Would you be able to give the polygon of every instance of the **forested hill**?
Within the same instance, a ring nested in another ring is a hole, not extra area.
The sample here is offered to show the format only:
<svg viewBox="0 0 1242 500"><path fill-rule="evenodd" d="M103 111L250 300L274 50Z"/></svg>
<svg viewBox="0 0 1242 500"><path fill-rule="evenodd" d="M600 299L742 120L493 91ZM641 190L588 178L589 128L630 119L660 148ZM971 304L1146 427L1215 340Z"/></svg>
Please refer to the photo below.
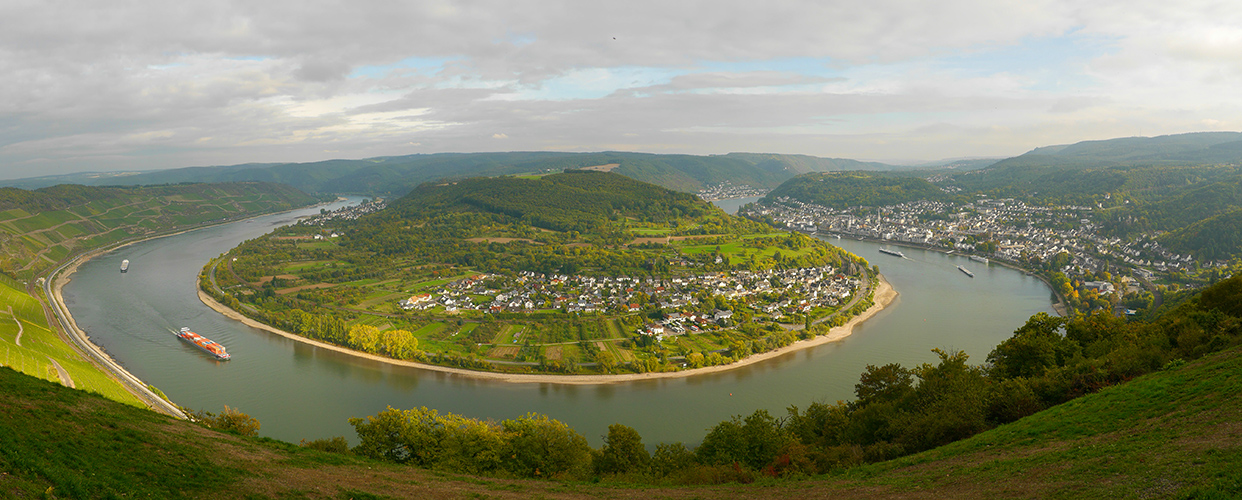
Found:
<svg viewBox="0 0 1242 500"><path fill-rule="evenodd" d="M1111 166L1191 165L1221 163L1236 163L1242 159L1242 132L1202 132L1152 137L1134 137L1082 142L1073 144L1040 147L1022 155L997 162L988 170L1001 170L1016 165L1064 166L1077 168Z"/></svg>
<svg viewBox="0 0 1242 500"><path fill-rule="evenodd" d="M1141 201L1159 199L1171 194L1179 194L1182 188L1200 186L1237 177L1237 166L1242 164L1242 132L1212 132L1153 137L1123 138L1037 148L1025 154L1000 161L986 168L953 176L951 183L967 192L979 192L1001 197L1027 197L1062 203L1088 204L1097 196L1125 191Z"/></svg>
<svg viewBox="0 0 1242 500"><path fill-rule="evenodd" d="M737 153L707 156L613 152L586 153L544 152L503 152L499 153L443 153L301 163L284 163L182 168L149 172L87 173L4 181L0 184L29 189L63 183L94 185L143 185L188 182L218 182L259 181L285 183L307 192L350 193L393 197L402 195L421 183L433 180L548 172L589 167L596 167L679 191L694 192L706 187L726 182L769 189L796 175L808 172L852 169L861 170L894 170L902 167L870 162L796 155Z"/></svg>
<svg viewBox="0 0 1242 500"><path fill-rule="evenodd" d="M557 231L595 232L610 223L626 219L641 223L675 224L701 220L706 217L719 220L730 219L733 225L744 226L747 231L755 230L749 221L728 216L717 208L693 195L674 191L611 173L581 170L573 170L562 173L530 178L518 177L473 178L449 183L425 183L394 203L381 217L396 217L407 220L428 218L447 213L474 212L501 215L533 227Z"/></svg>
<svg viewBox="0 0 1242 500"><path fill-rule="evenodd" d="M934 185L923 179L912 177L899 177L878 173L852 171L805 174L791 179L769 193L763 201L770 202L782 197L833 208L845 208L853 206L881 206L920 200L944 200L950 197Z"/></svg>
<svg viewBox="0 0 1242 500"><path fill-rule="evenodd" d="M318 199L285 185L252 182L217 184L186 184L135 188L59 185L31 191L15 188L0 188L0 270L25 279L77 252L159 232L222 219L286 210L315 203Z"/></svg>

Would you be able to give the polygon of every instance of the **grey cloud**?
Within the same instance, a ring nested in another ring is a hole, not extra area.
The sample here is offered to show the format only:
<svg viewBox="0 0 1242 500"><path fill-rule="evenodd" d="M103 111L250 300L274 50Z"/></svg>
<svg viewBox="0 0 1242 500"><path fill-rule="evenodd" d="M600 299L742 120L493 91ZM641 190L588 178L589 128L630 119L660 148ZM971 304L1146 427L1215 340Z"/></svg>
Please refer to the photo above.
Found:
<svg viewBox="0 0 1242 500"><path fill-rule="evenodd" d="M1105 118L1141 121L1159 115L1167 132L1211 119L1227 124L1242 121L1231 98L1201 91L1226 87L1236 67L1237 46L1199 37L1196 25L1238 26L1238 9L1211 3L1188 6L1157 2L1080 3L1069 0L909 2L905 0L614 2L534 1L304 2L216 2L6 3L0 20L0 156L0 177L31 175L30 171L176 167L194 164L316 160L329 148L351 157L433 151L475 151L498 147L493 134L506 134L505 148L590 150L620 147L708 154L744 149L835 155L914 156L1001 154L1049 142L1073 142L1061 131L1119 130ZM1054 90L993 91L985 85L950 93L952 81L926 84L911 72L876 79L876 90L809 91L777 95L698 94L685 91L821 85L840 81L763 68L767 61L809 58L839 68L886 67L981 46L1003 46L1073 30L1117 40L1116 54L1096 59L1084 73L1101 87L1065 95ZM494 96L549 86L548 79L586 69L633 67L683 70L668 82L625 89L600 99L503 101ZM373 79L346 78L353 69L396 63L410 57L449 60L439 71ZM381 91L395 93L390 100L343 104L318 116L293 116L290 106ZM1160 93L1186 96L1177 113L1161 114L1167 102L1147 98ZM743 63L745 72L704 71L705 63ZM390 112L392 122L369 123L366 117ZM459 80L495 88L454 88ZM1030 134L991 131L984 123ZM1083 126L1044 126L1072 119Z"/></svg>

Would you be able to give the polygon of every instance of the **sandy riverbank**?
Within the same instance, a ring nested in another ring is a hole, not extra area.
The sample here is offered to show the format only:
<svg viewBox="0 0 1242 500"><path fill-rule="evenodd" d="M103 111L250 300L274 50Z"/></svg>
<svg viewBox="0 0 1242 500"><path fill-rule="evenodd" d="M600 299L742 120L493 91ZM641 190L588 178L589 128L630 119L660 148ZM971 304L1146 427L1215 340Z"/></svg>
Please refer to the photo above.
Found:
<svg viewBox="0 0 1242 500"><path fill-rule="evenodd" d="M798 341L788 346L772 351L751 356L731 364L672 372L608 375L579 375L519 374L476 371L394 359L361 352L296 335L256 321L220 303L200 289L197 294L204 304L226 316L250 326L314 346L393 365L412 367L480 379L517 383L539 383L581 385L590 385L682 377L722 372L764 361L793 352L824 344L841 340L852 334L855 327L881 311L897 298L898 292L880 275L871 307L842 326L832 328L829 333L812 339Z"/></svg>

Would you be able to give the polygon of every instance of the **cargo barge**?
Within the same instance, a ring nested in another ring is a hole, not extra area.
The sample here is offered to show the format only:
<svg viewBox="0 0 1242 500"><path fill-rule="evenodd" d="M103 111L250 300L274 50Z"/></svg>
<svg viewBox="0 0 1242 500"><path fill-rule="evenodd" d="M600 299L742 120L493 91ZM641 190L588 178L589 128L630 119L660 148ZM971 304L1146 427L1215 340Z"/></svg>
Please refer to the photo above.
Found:
<svg viewBox="0 0 1242 500"><path fill-rule="evenodd" d="M226 351L225 347L218 343L193 332L188 329L188 327L184 327L175 335L178 337L191 343L219 360L227 360L231 359L231 355Z"/></svg>
<svg viewBox="0 0 1242 500"><path fill-rule="evenodd" d="M974 273L959 265L957 269L968 276L972 278L974 278Z"/></svg>
<svg viewBox="0 0 1242 500"><path fill-rule="evenodd" d="M879 248L879 252L890 255L895 256L902 258L905 258L905 256L902 252L898 251L890 250L886 248Z"/></svg>

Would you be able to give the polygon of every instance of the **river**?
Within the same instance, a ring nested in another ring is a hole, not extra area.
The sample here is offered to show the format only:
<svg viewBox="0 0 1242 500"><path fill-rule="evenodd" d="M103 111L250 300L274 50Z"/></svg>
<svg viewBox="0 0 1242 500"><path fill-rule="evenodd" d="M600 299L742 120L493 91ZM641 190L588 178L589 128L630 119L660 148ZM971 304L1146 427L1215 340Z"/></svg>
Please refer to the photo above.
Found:
<svg viewBox="0 0 1242 500"><path fill-rule="evenodd" d="M876 263L901 297L841 342L815 347L724 373L672 379L588 386L502 383L368 361L310 346L239 324L204 306L196 296L195 277L205 262L242 242L294 221L296 216L317 212L317 207L208 228L125 247L84 263L64 290L65 302L81 327L93 341L136 376L160 389L181 406L218 412L227 404L261 420L261 435L288 441L338 436L357 441L347 418L372 415L385 409L425 406L470 417L501 420L536 411L566 422L598 446L611 423L623 423L638 430L648 445L660 442L698 443L709 427L733 415L766 409L780 416L788 406L853 398L853 386L866 365L897 362L910 366L936 360L932 347L965 350L973 362L982 363L988 352L1035 312L1051 312L1050 290L1039 280L1009 269L975 263L961 257L914 249L903 249L908 259L879 254L875 243L846 240L829 240ZM170 331L184 326L225 345L234 359L220 363L175 337ZM958 264L975 271L973 280L955 269ZM121 259L130 259L129 273L119 273Z"/></svg>

